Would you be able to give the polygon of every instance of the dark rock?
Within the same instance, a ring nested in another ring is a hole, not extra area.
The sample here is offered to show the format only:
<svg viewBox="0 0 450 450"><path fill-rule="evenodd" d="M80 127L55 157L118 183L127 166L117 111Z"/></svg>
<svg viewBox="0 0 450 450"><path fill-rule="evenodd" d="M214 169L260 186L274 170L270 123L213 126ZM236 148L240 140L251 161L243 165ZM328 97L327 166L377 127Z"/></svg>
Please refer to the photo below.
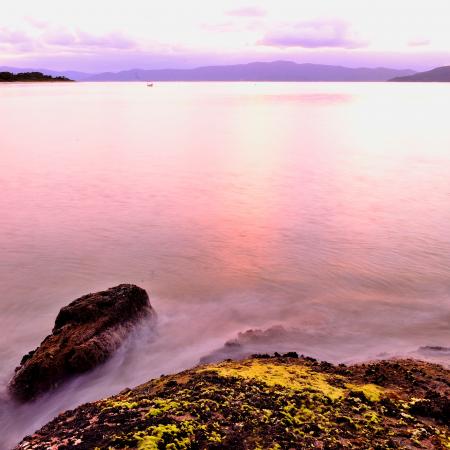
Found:
<svg viewBox="0 0 450 450"><path fill-rule="evenodd" d="M437 346L421 346L418 351L421 353L426 354L446 354L444 355L450 354L450 349L449 347Z"/></svg>
<svg viewBox="0 0 450 450"><path fill-rule="evenodd" d="M152 380L120 395L87 404L61 414L16 446L15 450L48 449L91 450L97 448L134 449L143 448L212 450L284 449L289 450L318 449L328 450L365 449L381 450L402 449L444 450L449 448L450 438L449 408L450 390L450 371L438 365L412 360L380 361L365 365L348 366L348 375L341 375L342 369L327 363L315 363L312 358L282 358L252 359L197 367L165 378ZM366 375L367 367L371 367L374 374L386 370L386 388L372 385L372 374ZM400 374L414 373L416 384Z"/></svg>
<svg viewBox="0 0 450 450"><path fill-rule="evenodd" d="M252 358L257 359L270 359L271 357L271 355L266 353L264 354L255 354L251 355Z"/></svg>
<svg viewBox="0 0 450 450"><path fill-rule="evenodd" d="M61 309L55 321L55 325L50 335L46 337L38 348L24 356L9 385L10 392L18 401L28 401L53 388L74 375L89 371L108 359L121 344L133 325L142 318L154 316L146 291L134 285L123 284L108 290L86 295L74 301Z"/></svg>
<svg viewBox="0 0 450 450"><path fill-rule="evenodd" d="M424 399L417 400L410 408L412 414L418 415L430 418L430 417L448 425L450 424L450 399L447 397L437 392L429 391Z"/></svg>
<svg viewBox="0 0 450 450"><path fill-rule="evenodd" d="M288 347L289 351L292 347L292 342L296 340L295 332L286 329L279 325L276 325L264 330L258 329L250 329L244 332L238 333L237 337L228 341L221 347L204 356L200 360L201 364L221 361L225 359L241 359L246 358L254 354L265 353L271 349L277 350ZM278 351L276 353L280 354Z"/></svg>

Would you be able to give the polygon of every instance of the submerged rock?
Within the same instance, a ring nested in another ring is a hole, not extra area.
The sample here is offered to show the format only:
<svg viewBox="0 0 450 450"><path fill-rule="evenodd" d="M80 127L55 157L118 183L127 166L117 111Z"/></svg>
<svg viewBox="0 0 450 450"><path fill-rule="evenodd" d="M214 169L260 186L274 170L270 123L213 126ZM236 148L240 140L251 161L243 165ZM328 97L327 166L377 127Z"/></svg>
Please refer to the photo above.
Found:
<svg viewBox="0 0 450 450"><path fill-rule="evenodd" d="M175 375L165 376L107 399L83 405L74 410L63 413L31 436L25 438L15 449L112 449L299 449L312 448L333 450L344 449L446 449L450 447L450 371L437 365L410 360L393 360L353 366L336 366L309 358L293 358L276 356L202 366Z"/></svg>
<svg viewBox="0 0 450 450"><path fill-rule="evenodd" d="M235 339L227 341L222 347L215 350L204 356L200 360L200 364L212 363L227 359L243 359L261 351L267 351L267 349L284 347L289 349L293 346L292 342L295 342L295 331L289 330L280 325L276 325L264 330L258 329L250 329L244 332L240 332Z"/></svg>
<svg viewBox="0 0 450 450"><path fill-rule="evenodd" d="M424 354L430 354L428 353L435 354L450 354L450 347L436 346L421 346L418 351Z"/></svg>
<svg viewBox="0 0 450 450"><path fill-rule="evenodd" d="M28 401L53 388L74 375L89 371L105 361L119 347L135 323L142 318L154 315L148 296L145 290L134 285L128 284L122 284L108 290L86 295L72 302L61 309L56 319L52 334L48 335L37 349L33 350L23 357L9 385L9 390L18 401Z"/></svg>

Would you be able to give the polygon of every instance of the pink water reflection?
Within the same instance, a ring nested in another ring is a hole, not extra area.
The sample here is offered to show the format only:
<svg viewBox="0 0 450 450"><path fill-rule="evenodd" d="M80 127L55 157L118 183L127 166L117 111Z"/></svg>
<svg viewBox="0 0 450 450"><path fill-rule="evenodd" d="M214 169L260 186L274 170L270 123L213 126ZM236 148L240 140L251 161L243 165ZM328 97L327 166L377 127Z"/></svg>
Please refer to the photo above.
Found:
<svg viewBox="0 0 450 450"><path fill-rule="evenodd" d="M0 324L0 379L3 387L22 354L35 347L51 328L58 309L77 296L123 282L135 282L148 289L160 319L158 337L129 356L126 362L94 379L87 379L74 396L64 391L49 404L38 405L42 424L58 411L196 363L200 357L247 328L279 325L296 328L288 343L295 350L333 361L361 360L381 353L407 354L422 345L448 345L450 337L450 205L448 109L450 92L444 85L269 83L160 83L151 90L138 83L81 84L64 85L19 84L0 87L0 278L2 289ZM2 421L0 409L0 432L12 441L39 427L32 410L15 423Z"/></svg>

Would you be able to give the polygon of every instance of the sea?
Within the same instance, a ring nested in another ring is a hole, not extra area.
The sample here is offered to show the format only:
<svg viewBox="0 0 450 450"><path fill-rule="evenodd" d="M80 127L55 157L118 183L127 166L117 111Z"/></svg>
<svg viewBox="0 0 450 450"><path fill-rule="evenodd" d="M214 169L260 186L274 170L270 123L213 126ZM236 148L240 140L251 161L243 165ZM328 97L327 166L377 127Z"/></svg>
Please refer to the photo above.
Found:
<svg viewBox="0 0 450 450"><path fill-rule="evenodd" d="M109 396L164 374L176 372L206 361L249 354L292 351L334 363L350 364L383 358L414 357L450 366L450 84L390 83L156 83L77 83L2 83L0 93L0 449L7 450L60 413L85 402ZM16 404L7 395L7 384L24 354L33 349L50 333L59 309L78 297L122 283L134 283L146 289L157 315L157 323L141 322L109 362L27 405Z"/></svg>

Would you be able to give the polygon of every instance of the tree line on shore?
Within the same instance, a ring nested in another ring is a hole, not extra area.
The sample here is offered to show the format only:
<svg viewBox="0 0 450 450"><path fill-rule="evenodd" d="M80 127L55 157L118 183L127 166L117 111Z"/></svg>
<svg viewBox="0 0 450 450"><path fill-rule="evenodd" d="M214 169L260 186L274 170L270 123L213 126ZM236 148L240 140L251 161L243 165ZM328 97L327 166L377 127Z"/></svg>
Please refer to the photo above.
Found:
<svg viewBox="0 0 450 450"><path fill-rule="evenodd" d="M73 81L68 78L63 76L59 76L55 77L48 75L46 75L40 72L27 72L19 73L15 74L10 72L0 72L0 82L14 82L21 81L19 82L53 81Z"/></svg>

